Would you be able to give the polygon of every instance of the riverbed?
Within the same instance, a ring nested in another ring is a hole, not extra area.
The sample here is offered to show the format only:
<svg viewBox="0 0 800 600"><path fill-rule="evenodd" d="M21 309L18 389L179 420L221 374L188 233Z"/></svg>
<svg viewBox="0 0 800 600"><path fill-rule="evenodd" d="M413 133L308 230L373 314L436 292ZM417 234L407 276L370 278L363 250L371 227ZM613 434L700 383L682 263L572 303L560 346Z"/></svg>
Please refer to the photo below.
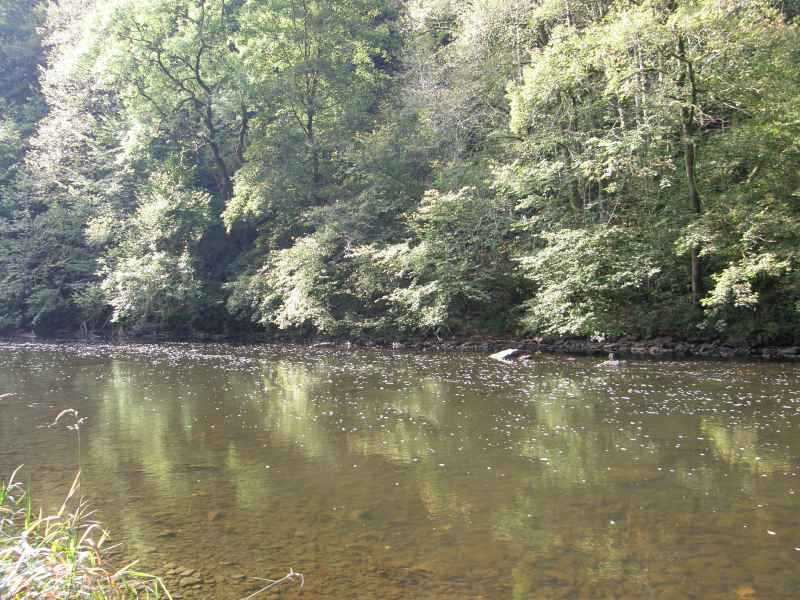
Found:
<svg viewBox="0 0 800 600"><path fill-rule="evenodd" d="M38 500L52 507L59 503L80 468L83 493L127 556L140 558L142 567L165 576L182 599L240 599L264 585L254 578L278 578L292 569L305 575L305 586L284 586L281 597L325 599L519 599L616 598L789 599L800 594L800 364L626 360L617 367L600 367L602 359L537 356L529 363L507 365L480 354L419 353L282 346L17 344L0 342L0 394L14 394L0 399L0 479L20 465ZM78 433L49 423L63 409L74 408L84 420Z"/></svg>

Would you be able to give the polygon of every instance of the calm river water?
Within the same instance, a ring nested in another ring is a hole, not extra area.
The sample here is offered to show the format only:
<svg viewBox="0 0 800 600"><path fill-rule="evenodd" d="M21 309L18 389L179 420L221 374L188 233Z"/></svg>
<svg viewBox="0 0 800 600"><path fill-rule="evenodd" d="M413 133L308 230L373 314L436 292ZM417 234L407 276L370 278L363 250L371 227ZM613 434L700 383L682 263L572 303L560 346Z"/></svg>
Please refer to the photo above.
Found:
<svg viewBox="0 0 800 600"><path fill-rule="evenodd" d="M528 365L507 366L480 355L419 354L290 348L174 345L152 346L58 346L0 344L0 394L16 393L0 401L0 479L21 463L40 501L55 505L66 492L80 463L84 493L129 556L141 556L145 567L169 574L174 587L186 571L202 581L176 591L184 598L242 598L260 586L252 577L281 577L291 568L305 574L305 588L284 588L281 598L358 599L767 599L800 598L800 366L780 364L624 361L620 368L602 369L595 358L539 357ZM45 426L64 408L76 408L84 418L79 457L73 432Z"/></svg>

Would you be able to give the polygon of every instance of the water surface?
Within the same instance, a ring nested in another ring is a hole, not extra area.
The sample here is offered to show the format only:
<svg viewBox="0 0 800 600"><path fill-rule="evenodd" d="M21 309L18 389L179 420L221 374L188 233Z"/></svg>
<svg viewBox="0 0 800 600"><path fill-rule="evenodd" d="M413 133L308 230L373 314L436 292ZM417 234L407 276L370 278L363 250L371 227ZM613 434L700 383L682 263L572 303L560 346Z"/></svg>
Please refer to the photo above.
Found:
<svg viewBox="0 0 800 600"><path fill-rule="evenodd" d="M39 500L55 505L67 490L79 465L83 473L82 490L129 556L142 556L145 567L175 574L191 568L204 583L177 590L183 598L241 598L259 587L249 576L279 577L292 568L306 575L304 589L284 588L282 598L347 599L518 599L617 598L780 599L800 596L800 367L786 364L625 361L618 369L598 369L599 360L538 357L528 365L507 366L480 355L417 354L326 349L174 345L152 346L53 346L0 344L0 393L17 393L0 401L0 478L22 463ZM61 410L75 407L85 419L78 446L74 434L63 427L46 427Z"/></svg>

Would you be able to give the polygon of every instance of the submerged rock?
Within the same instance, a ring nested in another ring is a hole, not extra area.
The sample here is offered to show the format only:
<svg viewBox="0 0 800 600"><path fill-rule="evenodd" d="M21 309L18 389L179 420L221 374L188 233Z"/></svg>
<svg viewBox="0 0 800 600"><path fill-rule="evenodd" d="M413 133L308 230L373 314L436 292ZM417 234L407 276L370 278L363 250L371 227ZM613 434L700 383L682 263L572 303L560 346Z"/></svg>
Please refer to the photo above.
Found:
<svg viewBox="0 0 800 600"><path fill-rule="evenodd" d="M182 587L189 587L199 585L203 583L203 580L195 576L188 576L180 579L179 585Z"/></svg>
<svg viewBox="0 0 800 600"><path fill-rule="evenodd" d="M177 531L172 529L168 529L161 532L157 535L157 538L162 539L171 539L177 537Z"/></svg>

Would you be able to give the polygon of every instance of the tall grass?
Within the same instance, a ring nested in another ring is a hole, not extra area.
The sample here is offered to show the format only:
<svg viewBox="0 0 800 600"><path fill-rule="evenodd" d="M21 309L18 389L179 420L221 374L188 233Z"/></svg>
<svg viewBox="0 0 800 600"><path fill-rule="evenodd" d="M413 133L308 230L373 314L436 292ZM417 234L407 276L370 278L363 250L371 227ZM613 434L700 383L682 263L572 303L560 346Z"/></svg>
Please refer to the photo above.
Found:
<svg viewBox="0 0 800 600"><path fill-rule="evenodd" d="M85 501L76 497L80 479L80 472L60 508L55 514L48 516L34 512L30 493L16 479L18 468L8 481L0 484L0 599L7 600L38 599L47 600L77 599L106 600L140 599L145 600L172 599L161 580L135 570L132 565L116 570L112 568L107 557L112 548L106 546L108 535L94 519Z"/></svg>
<svg viewBox="0 0 800 600"><path fill-rule="evenodd" d="M134 569L136 562L118 570L112 568L108 556L114 548L105 546L109 536L99 523L94 521L86 503L80 496L81 442L81 427L85 420L76 410L70 408L60 412L48 427L52 428L61 424L62 419L73 419L63 426L75 433L78 473L61 507L54 515L44 517L42 512L34 514L31 495L16 479L19 467L7 482L0 483L0 600L173 600L160 578ZM304 576L291 570L279 580L252 578L267 584L243 600L248 600L290 582L304 586Z"/></svg>

